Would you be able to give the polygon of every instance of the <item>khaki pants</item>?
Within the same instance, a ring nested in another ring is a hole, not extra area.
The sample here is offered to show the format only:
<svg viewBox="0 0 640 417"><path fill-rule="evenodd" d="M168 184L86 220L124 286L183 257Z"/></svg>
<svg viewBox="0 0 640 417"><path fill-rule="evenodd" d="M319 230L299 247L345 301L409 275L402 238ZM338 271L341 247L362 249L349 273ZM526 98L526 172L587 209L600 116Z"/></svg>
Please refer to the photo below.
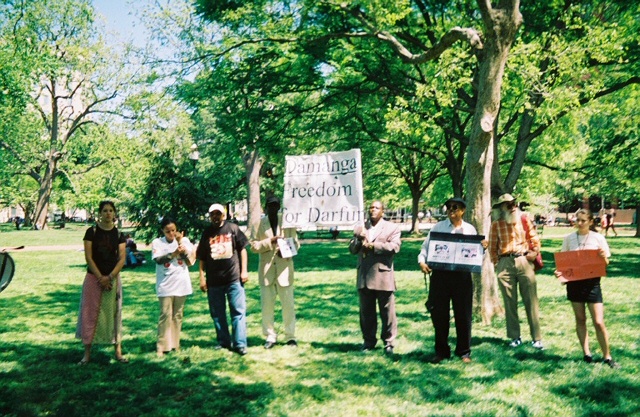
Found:
<svg viewBox="0 0 640 417"><path fill-rule="evenodd" d="M276 296L280 299L282 310L283 321L285 336L285 341L295 340L295 334L296 318L294 300L294 285L284 287L278 284L277 280L268 286L261 286L262 331L267 341L275 343L277 340L277 334L275 330L275 308Z"/></svg>
<svg viewBox="0 0 640 417"><path fill-rule="evenodd" d="M179 297L172 296L168 297L159 297L160 315L158 323L158 331L157 352L168 352L174 349L179 350L180 346L180 335L182 323L184 306L187 296L181 296Z"/></svg>
<svg viewBox="0 0 640 417"><path fill-rule="evenodd" d="M537 295L537 287L534 268L532 263L523 256L516 258L506 257L500 258L496 268L497 278L504 302L507 326L507 337L511 339L518 339L521 335L517 309L518 305L518 286L524 304L531 335L533 341L541 340L541 334L539 320L539 303Z"/></svg>

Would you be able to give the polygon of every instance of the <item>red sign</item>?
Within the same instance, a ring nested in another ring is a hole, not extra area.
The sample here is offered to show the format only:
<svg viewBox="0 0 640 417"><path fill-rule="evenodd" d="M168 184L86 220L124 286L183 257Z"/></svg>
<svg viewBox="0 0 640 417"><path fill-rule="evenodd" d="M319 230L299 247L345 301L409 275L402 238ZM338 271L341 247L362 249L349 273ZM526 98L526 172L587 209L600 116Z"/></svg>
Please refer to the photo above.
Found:
<svg viewBox="0 0 640 417"><path fill-rule="evenodd" d="M556 265L556 270L562 273L563 278L569 281L574 281L606 276L606 260L600 254L600 250L580 250L574 251L559 252L554 254Z"/></svg>

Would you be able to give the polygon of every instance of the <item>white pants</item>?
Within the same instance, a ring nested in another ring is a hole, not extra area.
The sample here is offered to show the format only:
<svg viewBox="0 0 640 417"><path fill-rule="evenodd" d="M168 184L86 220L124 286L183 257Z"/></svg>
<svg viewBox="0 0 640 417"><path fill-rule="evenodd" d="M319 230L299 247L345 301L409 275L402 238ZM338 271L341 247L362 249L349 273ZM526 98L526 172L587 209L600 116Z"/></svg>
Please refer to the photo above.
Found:
<svg viewBox="0 0 640 417"><path fill-rule="evenodd" d="M274 315L276 296L279 297L282 307L282 314L286 341L295 340L295 322L294 289L293 285L285 287L280 286L277 281L268 286L261 286L262 327L264 335L267 341L275 343L277 340L277 334L275 330L274 319Z"/></svg>

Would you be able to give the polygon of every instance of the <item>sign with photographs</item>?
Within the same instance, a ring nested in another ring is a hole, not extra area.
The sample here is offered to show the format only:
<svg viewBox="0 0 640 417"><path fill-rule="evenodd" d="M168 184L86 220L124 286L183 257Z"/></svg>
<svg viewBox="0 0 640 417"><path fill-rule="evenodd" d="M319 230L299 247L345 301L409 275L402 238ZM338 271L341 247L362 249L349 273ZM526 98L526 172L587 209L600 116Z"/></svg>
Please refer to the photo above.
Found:
<svg viewBox="0 0 640 417"><path fill-rule="evenodd" d="M431 232L429 236L427 263L431 269L437 270L454 271L462 271L480 273L482 268L484 252L481 242L485 237L481 235L471 235Z"/></svg>

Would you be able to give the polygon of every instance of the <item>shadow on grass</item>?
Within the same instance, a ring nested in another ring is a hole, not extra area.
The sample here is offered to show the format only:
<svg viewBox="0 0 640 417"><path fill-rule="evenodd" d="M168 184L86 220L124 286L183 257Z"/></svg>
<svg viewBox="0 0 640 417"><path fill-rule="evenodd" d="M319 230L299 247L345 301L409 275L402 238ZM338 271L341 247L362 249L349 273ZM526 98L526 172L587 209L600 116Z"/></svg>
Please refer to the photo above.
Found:
<svg viewBox="0 0 640 417"><path fill-rule="evenodd" d="M103 351L97 351L91 363L82 367L75 364L81 353L76 349L65 346L55 349L25 344L0 343L2 363L19 362L12 371L0 373L0 385L3 389L0 399L0 415L34 416L47 415L70 417L77 416L111 416L170 415L209 416L213 414L229 416L261 416L274 395L272 387L263 382L238 383L209 371L222 365L224 357L194 366L189 359L159 362L137 361L125 365L112 361Z"/></svg>
<svg viewBox="0 0 640 417"><path fill-rule="evenodd" d="M633 370L640 353L630 347L639 340L631 328L640 320L626 292L607 307L607 318L620 314L620 320L611 320L613 337L626 342L613 344L614 357L622 363L622 370L611 371L601 363L589 366L580 362L572 329L568 334L549 334L549 346L542 353L525 344L516 350L507 348L503 324L482 328L472 340L473 364L465 365L455 358L436 366L429 363L433 350L432 324L424 312L425 293L423 283L413 279L421 274L405 274L404 287L396 293L401 334L396 355L386 358L380 348L369 354L361 354L355 269L356 257L347 253L343 242L323 242L317 247L304 245L295 267L320 272L302 273L296 284L296 301L300 333L314 340L301 340L297 351L278 346L269 352L261 348L259 291L254 274L247 290L250 353L244 358L226 351L213 351L215 333L204 294L198 291L187 300L181 352L159 360L155 358L155 329L158 311L153 263L123 272L124 292L124 350L133 363L124 365L113 362L113 347L95 347L91 365L80 367L75 365L82 353L81 342L70 339L75 327L84 266L73 260L70 270L26 272L16 283L16 293L2 293L0 331L0 415L23 416L150 416L373 415L452 415L638 415L637 394L640 384ZM413 272L421 241L404 242L395 264ZM566 313L569 306L561 293L541 300L541 308L548 316ZM340 249L339 264L327 264L328 255ZM31 255L33 265L47 264L40 253ZM315 256L324 260L321 269L311 264ZM621 256L630 256L633 250L614 249ZM452 327L449 343L455 345L455 331ZM69 272L75 277L64 280L60 277ZM251 258L252 272L257 265L257 258Z"/></svg>
<svg viewBox="0 0 640 417"><path fill-rule="evenodd" d="M576 378L575 382L560 384L551 388L551 391L571 402L577 410L583 408L584 404L589 404L589 408L583 412L575 415L596 417L607 416L627 416L640 415L640 404L637 400L638 396L638 385L621 377L612 375L606 377L595 379L586 378L584 379Z"/></svg>

